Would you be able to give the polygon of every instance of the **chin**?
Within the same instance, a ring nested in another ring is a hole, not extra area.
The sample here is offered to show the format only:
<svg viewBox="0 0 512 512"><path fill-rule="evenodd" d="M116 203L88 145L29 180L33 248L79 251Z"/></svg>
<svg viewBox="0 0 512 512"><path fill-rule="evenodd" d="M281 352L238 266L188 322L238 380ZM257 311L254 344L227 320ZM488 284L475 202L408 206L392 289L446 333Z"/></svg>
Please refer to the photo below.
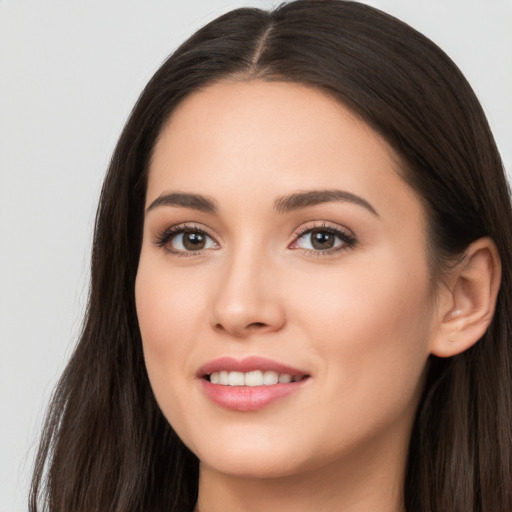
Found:
<svg viewBox="0 0 512 512"><path fill-rule="evenodd" d="M257 435L247 434L236 436L230 434L212 437L205 443L200 443L190 448L204 465L220 473L245 478L275 478L287 476L307 470L310 462L304 453L297 447L301 445L288 438L287 442L280 437L271 439L271 433Z"/></svg>
<svg viewBox="0 0 512 512"><path fill-rule="evenodd" d="M200 459L201 465L205 465L219 473L234 477L248 479L272 479L281 478L303 472L307 469L301 464L296 465L287 458L276 457L270 453L266 454L261 454L257 457L250 458L237 456L224 455L219 459L214 460Z"/></svg>

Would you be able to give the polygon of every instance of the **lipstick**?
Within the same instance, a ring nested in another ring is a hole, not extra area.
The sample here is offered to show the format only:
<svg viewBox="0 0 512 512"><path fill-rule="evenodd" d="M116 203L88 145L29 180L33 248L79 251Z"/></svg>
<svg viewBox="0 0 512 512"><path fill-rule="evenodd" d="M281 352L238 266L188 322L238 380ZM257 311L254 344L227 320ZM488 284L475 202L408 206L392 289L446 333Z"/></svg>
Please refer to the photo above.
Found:
<svg viewBox="0 0 512 512"><path fill-rule="evenodd" d="M221 407L239 412L255 411L263 408L280 399L290 395L300 390L311 377L307 372L269 359L258 357L250 357L240 360L229 357L223 357L209 362L202 366L196 374L207 397Z"/></svg>

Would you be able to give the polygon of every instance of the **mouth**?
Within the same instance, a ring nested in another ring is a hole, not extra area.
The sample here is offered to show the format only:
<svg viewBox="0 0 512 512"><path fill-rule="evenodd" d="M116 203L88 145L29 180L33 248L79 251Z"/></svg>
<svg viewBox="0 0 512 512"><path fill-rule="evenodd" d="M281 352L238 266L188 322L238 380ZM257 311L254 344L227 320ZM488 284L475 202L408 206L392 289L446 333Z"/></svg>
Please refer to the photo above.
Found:
<svg viewBox="0 0 512 512"><path fill-rule="evenodd" d="M196 373L201 383L203 391L207 397L217 405L223 408L241 412L256 411L297 392L302 389L311 378L309 373L265 358L255 357L251 357L241 360L230 358L221 358L206 364Z"/></svg>

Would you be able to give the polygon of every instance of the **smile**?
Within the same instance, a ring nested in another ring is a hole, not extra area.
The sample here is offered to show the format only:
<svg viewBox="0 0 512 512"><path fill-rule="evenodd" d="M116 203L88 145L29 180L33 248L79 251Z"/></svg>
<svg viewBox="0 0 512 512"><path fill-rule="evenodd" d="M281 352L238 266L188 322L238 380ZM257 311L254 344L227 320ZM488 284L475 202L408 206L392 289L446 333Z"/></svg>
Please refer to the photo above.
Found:
<svg viewBox="0 0 512 512"><path fill-rule="evenodd" d="M306 372L265 358L257 357L249 357L241 360L225 357L210 362L202 366L197 373L202 390L208 399L224 409L241 412L256 411L297 392L309 381L311 376Z"/></svg>
<svg viewBox="0 0 512 512"><path fill-rule="evenodd" d="M286 373L280 373L270 370L266 371L260 370L256 370L247 372L231 371L224 370L211 373L206 378L213 384L217 384L225 386L243 386L250 387L275 385L279 383L285 383L296 382L304 378L304 375L293 375Z"/></svg>

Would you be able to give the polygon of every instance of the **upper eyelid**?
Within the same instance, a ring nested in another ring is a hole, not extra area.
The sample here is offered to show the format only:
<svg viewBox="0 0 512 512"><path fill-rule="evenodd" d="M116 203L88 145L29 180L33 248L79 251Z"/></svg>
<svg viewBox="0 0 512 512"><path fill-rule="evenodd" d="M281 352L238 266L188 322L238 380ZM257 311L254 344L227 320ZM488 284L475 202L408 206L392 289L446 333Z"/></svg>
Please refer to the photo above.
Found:
<svg viewBox="0 0 512 512"><path fill-rule="evenodd" d="M164 243L173 235L176 235L188 231L198 231L203 233L212 239L215 243L219 244L217 237L211 233L211 232L208 228L199 225L195 223L182 223L175 225L171 226L163 230L158 232L154 238L158 245L162 240L167 239Z"/></svg>
<svg viewBox="0 0 512 512"><path fill-rule="evenodd" d="M324 229L332 231L339 232L351 237L355 238L355 234L352 230L348 228L335 223L330 222L321 220L323 221L312 221L305 223L303 223L296 227L293 232L293 237L295 238L306 234L311 231L320 229Z"/></svg>
<svg viewBox="0 0 512 512"><path fill-rule="evenodd" d="M351 230L340 227L338 227L327 225L323 225L321 226L313 226L302 229L296 234L294 236L292 243L315 231L324 231L334 235L342 239L346 242L350 241L353 245L358 241L355 235Z"/></svg>

